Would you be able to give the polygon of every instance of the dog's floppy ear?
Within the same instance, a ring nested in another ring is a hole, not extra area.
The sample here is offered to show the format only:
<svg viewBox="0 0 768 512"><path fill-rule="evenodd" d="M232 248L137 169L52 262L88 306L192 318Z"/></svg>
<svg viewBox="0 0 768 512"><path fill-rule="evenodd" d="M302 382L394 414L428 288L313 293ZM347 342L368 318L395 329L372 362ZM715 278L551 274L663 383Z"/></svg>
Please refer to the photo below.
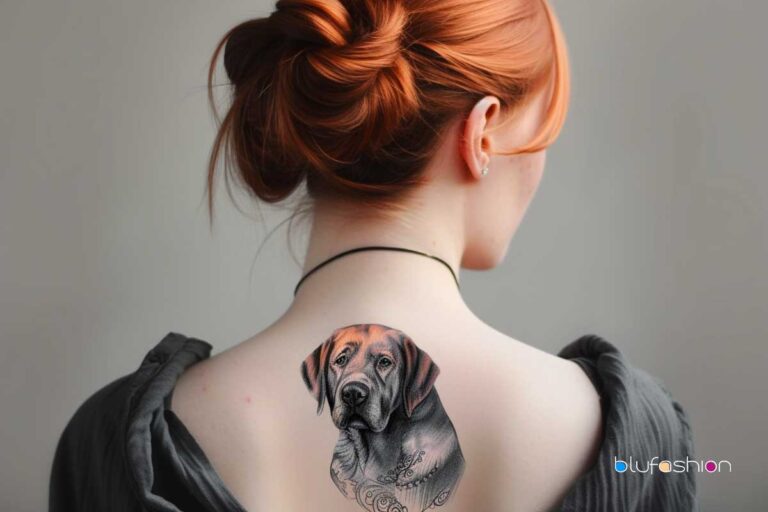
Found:
<svg viewBox="0 0 768 512"><path fill-rule="evenodd" d="M405 372L403 383L403 401L406 414L410 418L415 408L429 395L440 370L427 353L417 347L410 337L403 335L402 340L402 349Z"/></svg>
<svg viewBox="0 0 768 512"><path fill-rule="evenodd" d="M318 403L317 414L321 414L326 396L326 375L329 356L335 342L335 333L315 349L303 362L301 366L301 373L304 381L307 387Z"/></svg>

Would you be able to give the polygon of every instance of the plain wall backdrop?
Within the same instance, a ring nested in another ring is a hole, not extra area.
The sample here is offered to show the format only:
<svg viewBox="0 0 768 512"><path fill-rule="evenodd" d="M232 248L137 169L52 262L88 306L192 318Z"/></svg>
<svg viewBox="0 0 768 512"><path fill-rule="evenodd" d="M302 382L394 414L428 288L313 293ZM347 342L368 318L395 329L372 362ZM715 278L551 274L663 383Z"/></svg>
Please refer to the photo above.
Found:
<svg viewBox="0 0 768 512"><path fill-rule="evenodd" d="M264 219L241 195L242 214L232 206L220 185L214 231L209 232L203 195L205 167L215 129L204 91L208 60L218 38L236 22L271 11L273 3L264 1L4 1L0 2L0 466L0 511L27 512L45 510L50 463L58 436L78 405L97 388L137 367L143 355L170 330L205 339L219 351L266 327L288 304L301 267L292 260L283 226L256 253L262 241L289 213L287 209L260 208ZM483 319L514 337L553 352L580 335L594 331L618 346L633 362L659 377L690 413L699 457L731 460L734 473L698 475L703 511L765 511L768 445L768 356L768 217L766 157L768 71L766 67L768 4L761 0L594 0L583 2L554 1L568 39L574 75L572 107L561 138L550 151L544 180L503 265L492 271L461 274L466 300ZM302 230L293 235L295 256L302 257Z"/></svg>

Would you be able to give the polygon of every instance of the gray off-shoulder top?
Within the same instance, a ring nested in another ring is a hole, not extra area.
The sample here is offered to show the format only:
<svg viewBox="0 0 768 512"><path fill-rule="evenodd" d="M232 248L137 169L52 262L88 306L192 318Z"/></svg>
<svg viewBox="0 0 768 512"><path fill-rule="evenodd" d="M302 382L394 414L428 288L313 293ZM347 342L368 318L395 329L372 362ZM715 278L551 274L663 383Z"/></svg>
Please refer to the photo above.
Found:
<svg viewBox="0 0 768 512"><path fill-rule="evenodd" d="M227 489L192 436L168 406L176 381L186 368L210 356L212 346L204 341L171 331L147 353L137 370L103 387L84 402L69 421L58 442L50 477L49 510L53 512L70 511L241 511L245 510ZM695 465L679 462L694 460L692 433L685 412L656 378L630 364L617 348L599 336L585 335L568 344L558 355L578 363L590 378L601 396L604 421L604 438L596 464L573 484L558 510L600 512L681 512L697 510Z"/></svg>

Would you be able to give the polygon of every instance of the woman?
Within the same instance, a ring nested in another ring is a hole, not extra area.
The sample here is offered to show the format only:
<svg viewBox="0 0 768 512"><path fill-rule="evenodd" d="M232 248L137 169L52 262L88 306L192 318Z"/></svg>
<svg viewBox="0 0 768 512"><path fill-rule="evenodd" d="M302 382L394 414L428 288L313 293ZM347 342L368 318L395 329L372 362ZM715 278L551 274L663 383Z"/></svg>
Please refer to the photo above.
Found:
<svg viewBox="0 0 768 512"><path fill-rule="evenodd" d="M209 85L221 50L234 95L214 144L208 175L211 201L216 163L221 155L245 188L260 200L278 203L306 185L300 212L311 213L312 226L303 271L290 307L265 330L212 358L208 342L171 332L149 352L137 371L103 388L82 405L60 439L51 480L51 510L249 510L420 511L438 507L448 511L630 510L679 511L696 509L694 473L651 471L650 461L672 461L694 456L686 414L653 377L630 365L614 346L594 334L580 337L552 356L487 326L465 305L459 289L459 268L491 269L501 261L542 177L546 148L557 138L568 108L569 72L564 40L553 12L544 0L413 0L279 0L272 15L239 24L224 36L212 58ZM639 460L641 472L622 462Z"/></svg>

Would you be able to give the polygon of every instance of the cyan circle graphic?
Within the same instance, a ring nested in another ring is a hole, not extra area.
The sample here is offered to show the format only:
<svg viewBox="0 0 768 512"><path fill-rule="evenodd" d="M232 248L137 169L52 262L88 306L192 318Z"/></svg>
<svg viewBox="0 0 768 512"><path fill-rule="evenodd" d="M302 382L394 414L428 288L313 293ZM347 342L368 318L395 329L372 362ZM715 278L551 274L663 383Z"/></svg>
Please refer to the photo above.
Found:
<svg viewBox="0 0 768 512"><path fill-rule="evenodd" d="M622 473L627 471L628 467L627 463L623 461L616 461L615 464L615 471Z"/></svg>

